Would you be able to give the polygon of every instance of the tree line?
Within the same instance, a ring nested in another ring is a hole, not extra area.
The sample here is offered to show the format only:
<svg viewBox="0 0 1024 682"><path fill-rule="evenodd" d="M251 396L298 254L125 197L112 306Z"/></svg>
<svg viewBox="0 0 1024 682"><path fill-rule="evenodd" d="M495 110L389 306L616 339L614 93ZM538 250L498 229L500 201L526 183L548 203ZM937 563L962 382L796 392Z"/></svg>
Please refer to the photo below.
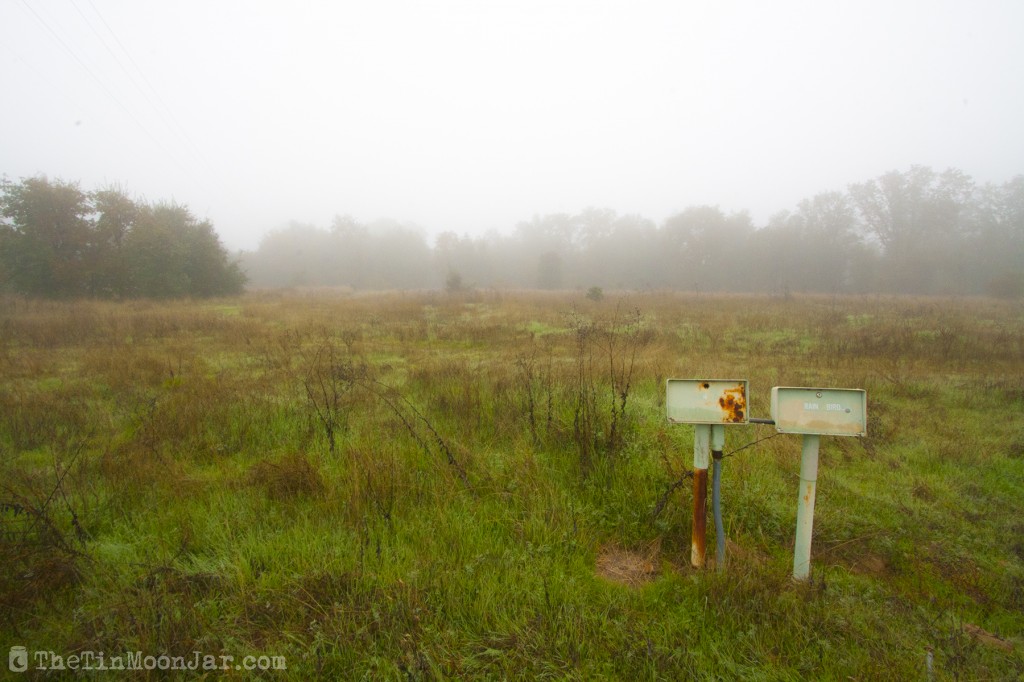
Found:
<svg viewBox="0 0 1024 682"><path fill-rule="evenodd" d="M297 222L266 234L255 250L230 259L209 221L197 219L184 205L135 201L118 187L85 192L77 184L36 177L0 184L0 291L50 297L202 297L240 293L248 280L252 287L347 287L360 290L437 288L670 289L691 291L952 294L985 294L1011 298L1024 297L1024 174L1001 184L977 184L964 172L916 166L806 199L757 227L747 212L726 213L714 206L691 206L658 224L644 217L591 208L575 214L551 214L520 222L509 235L493 231L476 237L443 231L431 246L423 229L388 219L363 224L347 216L337 216L327 228Z"/></svg>
<svg viewBox="0 0 1024 682"><path fill-rule="evenodd" d="M698 291L950 294L987 294L1008 297L1024 297L1024 175L1000 184L978 184L958 169L939 172L919 165L904 172L894 171L839 191L823 192L771 217L766 225L756 226L747 212L727 214L715 206L692 206L658 224L641 216L600 209L541 216L519 223L511 234L492 232L478 237L442 232L431 247L422 229L388 220L363 225L348 217L337 217L326 229L296 222L267 234L255 251L244 254L242 262L254 287L339 286L360 289L460 287L666 289Z"/></svg>
<svg viewBox="0 0 1024 682"><path fill-rule="evenodd" d="M138 202L117 187L85 192L74 182L53 181L41 176L11 182L5 178L0 189L0 291L55 298L94 297L204 297L241 293L246 281L243 271L228 256L210 222L197 219L186 207L166 202L152 203Z"/></svg>

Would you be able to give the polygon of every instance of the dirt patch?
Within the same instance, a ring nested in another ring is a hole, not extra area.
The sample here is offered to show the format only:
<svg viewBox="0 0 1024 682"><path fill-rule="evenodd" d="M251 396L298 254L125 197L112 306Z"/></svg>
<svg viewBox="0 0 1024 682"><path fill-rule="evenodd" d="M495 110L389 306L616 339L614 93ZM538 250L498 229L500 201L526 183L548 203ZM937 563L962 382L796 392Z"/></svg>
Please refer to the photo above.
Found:
<svg viewBox="0 0 1024 682"><path fill-rule="evenodd" d="M853 573L877 579L884 579L891 578L895 572L890 560L884 555L877 552L871 548L870 541L879 536L879 533L873 533L823 547L817 554L817 558L824 563L841 565Z"/></svg>
<svg viewBox="0 0 1024 682"><path fill-rule="evenodd" d="M599 577L609 581L633 587L638 587L654 580L657 576L659 571L658 566L660 562L660 542L656 542L647 547L637 550L624 549L615 545L606 546L599 552L596 563L596 572Z"/></svg>
<svg viewBox="0 0 1024 682"><path fill-rule="evenodd" d="M848 567L854 572L876 578L886 578L892 576L892 571L887 561L882 557L876 554L868 553L864 553L863 555L847 559Z"/></svg>
<svg viewBox="0 0 1024 682"><path fill-rule="evenodd" d="M892 577L894 572L892 567L885 557L865 549L858 552L856 547L847 548L842 546L839 551L831 552L827 549L820 552L818 558L824 562L841 566L853 573L860 575L878 579L886 579Z"/></svg>
<svg viewBox="0 0 1024 682"><path fill-rule="evenodd" d="M1012 643L992 633L988 632L980 627L969 623L964 623L962 627L964 632L972 636L985 645L993 648L997 648L1008 653L1012 653L1014 648Z"/></svg>

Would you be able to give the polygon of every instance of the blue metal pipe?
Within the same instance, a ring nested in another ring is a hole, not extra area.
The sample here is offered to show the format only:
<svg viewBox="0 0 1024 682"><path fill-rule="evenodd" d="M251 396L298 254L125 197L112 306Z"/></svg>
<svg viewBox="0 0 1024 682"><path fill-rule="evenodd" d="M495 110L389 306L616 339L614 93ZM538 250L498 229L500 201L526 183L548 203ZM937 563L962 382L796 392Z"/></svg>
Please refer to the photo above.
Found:
<svg viewBox="0 0 1024 682"><path fill-rule="evenodd" d="M711 447L713 460L712 505L716 534L716 570L723 571L725 564L725 535L721 509L721 496L720 492L722 463L725 440L725 430L723 425L714 425L712 429Z"/></svg>
<svg viewBox="0 0 1024 682"><path fill-rule="evenodd" d="M725 563L725 536L723 520L721 510L721 496L720 491L721 483L722 461L722 452L715 452L713 463L712 502L714 520L716 532L716 570L723 570Z"/></svg>

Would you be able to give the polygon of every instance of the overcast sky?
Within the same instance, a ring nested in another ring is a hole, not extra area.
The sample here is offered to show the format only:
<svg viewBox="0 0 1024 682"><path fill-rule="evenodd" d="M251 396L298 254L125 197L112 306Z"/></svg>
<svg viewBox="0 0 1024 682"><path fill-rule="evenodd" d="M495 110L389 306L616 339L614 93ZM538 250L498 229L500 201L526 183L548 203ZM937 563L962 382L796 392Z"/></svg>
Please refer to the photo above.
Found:
<svg viewBox="0 0 1024 682"><path fill-rule="evenodd" d="M1002 182L1024 171L1024 3L1018 0L804 2L574 1L309 2L285 1L0 0L0 171L13 180L38 174L80 182L87 191L115 182L144 200L174 199L213 222L227 247L254 248L264 233L293 219L327 227L335 214L349 214L364 223L384 216L419 225L429 233L507 231L534 215L605 207L659 221L693 204L719 205L726 212L749 210L757 225L804 198L918 164L960 168L980 182Z"/></svg>

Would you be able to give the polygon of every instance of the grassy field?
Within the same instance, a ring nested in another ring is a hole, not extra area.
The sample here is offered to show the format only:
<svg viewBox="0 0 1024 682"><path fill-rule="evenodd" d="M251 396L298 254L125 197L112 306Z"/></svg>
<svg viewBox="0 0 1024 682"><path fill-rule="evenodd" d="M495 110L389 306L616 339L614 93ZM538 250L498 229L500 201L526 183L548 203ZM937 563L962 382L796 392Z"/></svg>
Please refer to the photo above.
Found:
<svg viewBox="0 0 1024 682"><path fill-rule="evenodd" d="M259 294L211 302L48 303L9 298L0 303L0 652L16 646L68 656L85 652L181 657L234 655L229 675L273 679L930 679L1021 679L1024 666L1024 307L981 299L769 298L637 294L592 301L579 294L481 292L474 294ZM772 385L866 388L868 395L868 437L822 439L810 582L791 580L801 440L765 426L729 426L722 488L729 557L723 570L689 568L693 428L665 420L665 379L670 378L749 378L752 416L767 418ZM233 670L244 656L282 656L288 669L253 673ZM123 672L125 678L192 677L192 672Z"/></svg>

